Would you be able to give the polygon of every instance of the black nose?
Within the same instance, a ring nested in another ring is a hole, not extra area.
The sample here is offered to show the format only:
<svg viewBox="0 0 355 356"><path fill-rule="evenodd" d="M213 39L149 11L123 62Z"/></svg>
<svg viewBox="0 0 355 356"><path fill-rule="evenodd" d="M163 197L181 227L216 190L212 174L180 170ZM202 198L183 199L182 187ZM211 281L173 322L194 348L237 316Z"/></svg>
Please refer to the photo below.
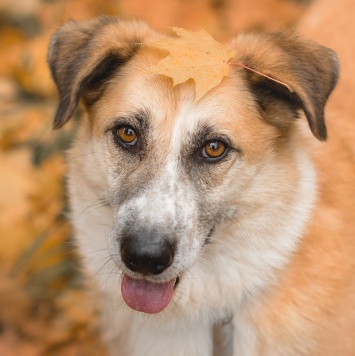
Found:
<svg viewBox="0 0 355 356"><path fill-rule="evenodd" d="M166 240L153 233L145 232L135 236L125 236L122 242L120 251L122 260L127 267L134 272L144 275L156 275L161 273L165 270L172 264L174 256L174 249L172 244Z"/></svg>

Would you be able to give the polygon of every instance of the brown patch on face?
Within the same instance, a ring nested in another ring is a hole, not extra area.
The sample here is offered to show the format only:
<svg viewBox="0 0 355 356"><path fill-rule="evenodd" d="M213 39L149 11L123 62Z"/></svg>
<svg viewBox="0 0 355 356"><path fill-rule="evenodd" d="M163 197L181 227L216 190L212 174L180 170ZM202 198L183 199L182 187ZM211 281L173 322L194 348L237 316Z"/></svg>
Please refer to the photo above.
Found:
<svg viewBox="0 0 355 356"><path fill-rule="evenodd" d="M159 76L148 74L147 71L150 65L155 64L159 59L156 54L154 49L141 48L134 58L112 77L105 90L105 94L99 102L95 103L89 109L89 119L95 136L100 137L105 129L110 126L115 119L130 116L144 112L146 121L152 126L150 131L153 141L159 141L161 145L165 148L169 145L171 138L171 134L176 116L180 99L180 93L179 88L173 88L172 80L164 76Z"/></svg>
<svg viewBox="0 0 355 356"><path fill-rule="evenodd" d="M171 144L172 136L180 98L180 88L173 88L172 81L164 76L149 75L146 71L150 64L154 64L158 59L154 51L143 48L135 56L110 79L106 86L104 95L88 109L87 117L94 142L104 142L105 148L105 160L116 169L118 174L122 179L123 188L119 191L126 192L120 201L133 196L152 181L166 164ZM140 146L138 150L126 150L114 141L111 128L122 123L131 126L136 130Z"/></svg>
<svg viewBox="0 0 355 356"><path fill-rule="evenodd" d="M211 109L205 111L213 113L208 119L208 123L213 127L215 131L230 137L230 139L243 156L246 162L252 164L258 161L267 153L274 149L283 138L277 127L262 119L258 106L254 100L253 94L249 89L248 84L243 77L236 75L224 80L223 85L216 90L211 96L210 104L207 97L205 105L210 105ZM217 106L218 110L214 110Z"/></svg>

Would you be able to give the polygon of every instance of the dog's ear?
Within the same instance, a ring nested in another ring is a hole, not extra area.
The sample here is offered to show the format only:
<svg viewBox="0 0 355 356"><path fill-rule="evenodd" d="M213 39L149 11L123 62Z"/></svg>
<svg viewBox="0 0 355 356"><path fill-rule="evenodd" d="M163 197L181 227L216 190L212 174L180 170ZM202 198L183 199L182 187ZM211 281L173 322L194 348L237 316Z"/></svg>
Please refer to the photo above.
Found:
<svg viewBox="0 0 355 356"><path fill-rule="evenodd" d="M248 70L244 70L245 75L262 113L266 119L278 125L287 126L290 115L285 115L286 110L294 117L298 117L298 111L303 110L308 121L310 129L315 137L322 141L326 140L327 132L324 117L324 107L329 96L336 84L338 77L338 60L335 52L318 44L300 38L291 33L274 33L263 35L250 35L240 36L233 44L237 51L236 61L270 77L286 84L290 87L291 91L284 85Z"/></svg>
<svg viewBox="0 0 355 356"><path fill-rule="evenodd" d="M97 19L80 22L70 21L63 25L53 36L50 42L48 54L48 62L52 76L59 92L59 104L54 119L53 128L60 128L71 118L82 95L88 105L98 99L105 81L122 65L132 58L150 30L144 23L123 21L112 17L101 17Z"/></svg>

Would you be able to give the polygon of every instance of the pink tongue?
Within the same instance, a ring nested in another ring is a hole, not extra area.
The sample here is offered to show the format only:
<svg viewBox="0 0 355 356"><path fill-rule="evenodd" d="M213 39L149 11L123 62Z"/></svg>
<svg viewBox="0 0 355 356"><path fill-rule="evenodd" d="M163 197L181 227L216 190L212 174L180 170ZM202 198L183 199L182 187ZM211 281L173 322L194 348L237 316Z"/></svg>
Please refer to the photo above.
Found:
<svg viewBox="0 0 355 356"><path fill-rule="evenodd" d="M175 279L165 283L155 283L144 280L139 280L131 278L127 275L123 275L121 286L122 297L128 306L135 310L151 314L159 313L167 307L172 298L174 289Z"/></svg>

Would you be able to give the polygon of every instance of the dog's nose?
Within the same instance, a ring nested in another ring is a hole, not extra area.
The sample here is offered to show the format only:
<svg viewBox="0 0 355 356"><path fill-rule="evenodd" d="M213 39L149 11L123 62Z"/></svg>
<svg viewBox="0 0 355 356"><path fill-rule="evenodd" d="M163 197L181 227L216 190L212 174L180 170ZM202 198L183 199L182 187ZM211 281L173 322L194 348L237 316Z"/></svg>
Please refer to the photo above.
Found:
<svg viewBox="0 0 355 356"><path fill-rule="evenodd" d="M153 237L151 238L149 233L144 233L137 236L126 236L122 242L120 251L122 260L127 267L134 272L144 275L156 275L161 273L165 270L172 264L174 256L174 248L172 244L166 240Z"/></svg>

